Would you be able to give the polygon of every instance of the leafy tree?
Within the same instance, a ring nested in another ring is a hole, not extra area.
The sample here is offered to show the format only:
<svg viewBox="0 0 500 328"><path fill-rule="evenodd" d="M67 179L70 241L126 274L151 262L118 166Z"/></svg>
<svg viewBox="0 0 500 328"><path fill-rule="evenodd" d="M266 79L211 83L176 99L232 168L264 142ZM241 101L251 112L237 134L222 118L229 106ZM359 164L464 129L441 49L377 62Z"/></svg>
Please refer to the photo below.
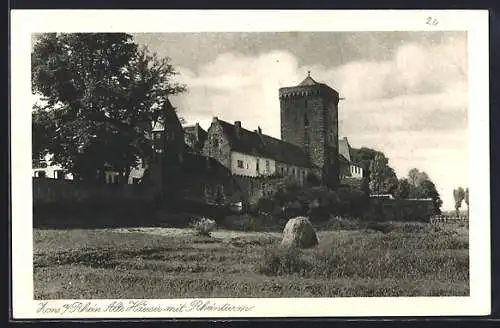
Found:
<svg viewBox="0 0 500 328"><path fill-rule="evenodd" d="M406 199L409 198L411 190L411 186L407 179L400 179L398 183L398 186L396 190L395 197L402 199Z"/></svg>
<svg viewBox="0 0 500 328"><path fill-rule="evenodd" d="M377 154L372 162L370 166L370 181L369 183L371 192L375 194L379 194L394 193L397 187L398 180L394 171L391 167L388 166L388 159L382 154Z"/></svg>
<svg viewBox="0 0 500 328"><path fill-rule="evenodd" d="M424 180L420 185L418 189L418 194L419 198L428 198L432 199L434 206L434 214L437 215L441 214L441 211L442 201L434 183L433 182L429 180Z"/></svg>
<svg viewBox="0 0 500 328"><path fill-rule="evenodd" d="M421 171L416 168L412 168L408 173L408 177L407 181L409 185L409 198L429 198L433 200L434 206L434 214L436 215L441 214L442 201L434 183L431 180L429 176L425 172Z"/></svg>
<svg viewBox="0 0 500 328"><path fill-rule="evenodd" d="M376 150L365 147L363 147L359 149L350 149L352 150L352 154L351 158L353 162L358 164L359 165L363 168L363 172L366 177L370 177L370 166L372 162L375 158L377 154L382 154L382 153Z"/></svg>
<svg viewBox="0 0 500 328"><path fill-rule="evenodd" d="M459 216L460 213L459 210L465 197L465 192L463 188L462 187L458 187L458 188L453 190L453 194L455 203L455 211L457 216Z"/></svg>
<svg viewBox="0 0 500 328"><path fill-rule="evenodd" d="M421 184L424 181L429 180L427 173L426 173L422 171L422 172L415 168L414 168L409 171L408 176L408 180L409 184L413 186L418 188Z"/></svg>
<svg viewBox="0 0 500 328"><path fill-rule="evenodd" d="M469 190L467 187L465 190L464 199L467 206L467 214L469 211Z"/></svg>
<svg viewBox="0 0 500 328"><path fill-rule="evenodd" d="M176 73L168 59L160 59L134 43L131 35L122 33L50 33L40 35L34 45L32 53L32 88L34 93L41 95L46 106L33 108L33 156L37 157L46 153L54 153L54 161L73 173L76 178L87 180L102 178L104 171L109 169L118 171L125 181L131 167L135 166L140 158L147 161L152 155L149 137L151 123L163 117L161 109L168 96L184 91L185 87L172 82L171 79Z"/></svg>

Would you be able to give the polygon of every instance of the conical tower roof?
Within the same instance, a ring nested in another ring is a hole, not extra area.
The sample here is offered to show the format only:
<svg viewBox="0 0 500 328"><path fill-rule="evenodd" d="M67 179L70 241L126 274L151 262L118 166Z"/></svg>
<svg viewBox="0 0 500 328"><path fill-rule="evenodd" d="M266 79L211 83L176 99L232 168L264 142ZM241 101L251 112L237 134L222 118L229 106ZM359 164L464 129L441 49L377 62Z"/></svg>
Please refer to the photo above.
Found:
<svg viewBox="0 0 500 328"><path fill-rule="evenodd" d="M310 71L308 71L308 76L297 86L310 86L319 85L310 75Z"/></svg>

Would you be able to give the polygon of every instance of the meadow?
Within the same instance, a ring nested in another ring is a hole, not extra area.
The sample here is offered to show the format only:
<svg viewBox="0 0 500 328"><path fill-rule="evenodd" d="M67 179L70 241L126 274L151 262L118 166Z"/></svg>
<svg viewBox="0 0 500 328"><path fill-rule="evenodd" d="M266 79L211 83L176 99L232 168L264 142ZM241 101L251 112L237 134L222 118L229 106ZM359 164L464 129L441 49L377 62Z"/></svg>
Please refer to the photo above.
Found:
<svg viewBox="0 0 500 328"><path fill-rule="evenodd" d="M317 227L320 244L312 250L280 249L281 233L277 231L242 231L219 229L209 237L196 235L190 228L161 228L65 229L34 229L34 299L196 298L207 297L349 297L376 296L468 296L469 290L468 229L462 226L446 225L437 226L426 223L413 223L355 224L343 220Z"/></svg>

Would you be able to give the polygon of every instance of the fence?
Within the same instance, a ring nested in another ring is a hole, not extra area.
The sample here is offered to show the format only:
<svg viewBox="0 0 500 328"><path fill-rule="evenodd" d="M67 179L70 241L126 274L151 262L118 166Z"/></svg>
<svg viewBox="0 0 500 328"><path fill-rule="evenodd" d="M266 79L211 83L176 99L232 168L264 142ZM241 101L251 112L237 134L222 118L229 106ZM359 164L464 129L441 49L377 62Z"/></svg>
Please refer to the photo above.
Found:
<svg viewBox="0 0 500 328"><path fill-rule="evenodd" d="M468 223L469 219L467 216L450 216L440 215L442 216L437 216L431 217L430 221L432 224L447 223Z"/></svg>

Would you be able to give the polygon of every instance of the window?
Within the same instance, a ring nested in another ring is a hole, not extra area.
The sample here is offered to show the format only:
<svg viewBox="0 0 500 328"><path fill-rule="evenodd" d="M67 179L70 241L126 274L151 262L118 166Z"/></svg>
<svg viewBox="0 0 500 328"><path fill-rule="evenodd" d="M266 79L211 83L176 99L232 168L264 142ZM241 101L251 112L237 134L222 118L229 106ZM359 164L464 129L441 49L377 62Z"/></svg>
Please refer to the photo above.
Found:
<svg viewBox="0 0 500 328"><path fill-rule="evenodd" d="M292 175L295 175L295 168L293 168L292 171Z"/></svg>
<svg viewBox="0 0 500 328"><path fill-rule="evenodd" d="M281 167L281 172L282 176L284 173L284 169L285 168Z"/></svg>
<svg viewBox="0 0 500 328"><path fill-rule="evenodd" d="M270 164L269 160L266 160L266 172L269 172L270 170Z"/></svg>
<svg viewBox="0 0 500 328"><path fill-rule="evenodd" d="M256 164L256 170L258 173L260 169L259 166L259 159L257 159Z"/></svg>
<svg viewBox="0 0 500 328"><path fill-rule="evenodd" d="M307 127L309 126L309 123L307 115L308 114L304 114L304 126Z"/></svg>
<svg viewBox="0 0 500 328"><path fill-rule="evenodd" d="M244 166L243 165L243 161L241 160L237 160L237 167L239 168L243 168Z"/></svg>
<svg viewBox="0 0 500 328"><path fill-rule="evenodd" d="M57 179L64 179L64 171L62 170L55 170L54 173L54 178Z"/></svg>
<svg viewBox="0 0 500 328"><path fill-rule="evenodd" d="M35 177L41 178L45 178L46 176L46 172L42 170L39 170L35 171Z"/></svg>

